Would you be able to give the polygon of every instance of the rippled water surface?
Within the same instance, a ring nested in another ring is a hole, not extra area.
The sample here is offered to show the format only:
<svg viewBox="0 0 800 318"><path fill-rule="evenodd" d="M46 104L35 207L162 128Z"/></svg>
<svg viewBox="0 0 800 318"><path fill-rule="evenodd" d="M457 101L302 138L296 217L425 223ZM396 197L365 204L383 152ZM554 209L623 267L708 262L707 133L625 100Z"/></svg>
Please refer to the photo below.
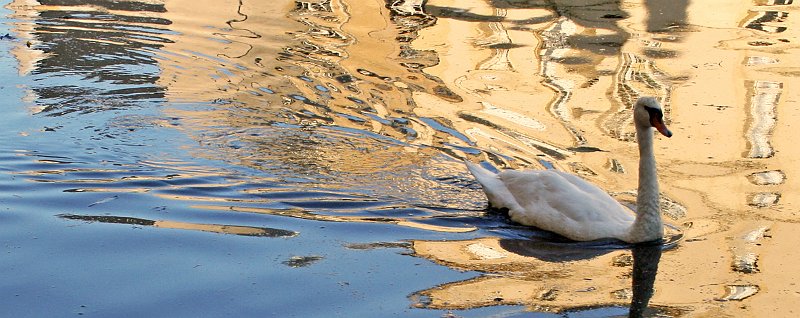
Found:
<svg viewBox="0 0 800 318"><path fill-rule="evenodd" d="M792 146L800 113L797 5L790 0L708 1L492 1L414 0L208 1L5 0L0 27L0 237L0 308L13 317L95 316L444 317L666 316L794 316L800 291L798 191L800 148ZM487 212L484 194L462 164L464 159L501 168L565 170L599 185L627 204L635 198L637 153L629 106L638 96L657 96L675 137L655 140L665 220L671 224L668 245L632 247L613 242L574 243L535 229L517 226L502 216Z"/></svg>

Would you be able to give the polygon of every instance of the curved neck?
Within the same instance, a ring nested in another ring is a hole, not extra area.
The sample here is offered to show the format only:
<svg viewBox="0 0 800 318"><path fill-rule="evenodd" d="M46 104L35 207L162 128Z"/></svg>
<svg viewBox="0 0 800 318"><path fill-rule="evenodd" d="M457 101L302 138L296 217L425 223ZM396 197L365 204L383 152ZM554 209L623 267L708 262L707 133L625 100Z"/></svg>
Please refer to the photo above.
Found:
<svg viewBox="0 0 800 318"><path fill-rule="evenodd" d="M637 216L630 230L630 242L644 242L659 239L663 237L663 226L660 213L659 188L658 183L656 165L653 147L653 129L648 127L644 128L637 126L637 138L640 156L639 165L637 200Z"/></svg>

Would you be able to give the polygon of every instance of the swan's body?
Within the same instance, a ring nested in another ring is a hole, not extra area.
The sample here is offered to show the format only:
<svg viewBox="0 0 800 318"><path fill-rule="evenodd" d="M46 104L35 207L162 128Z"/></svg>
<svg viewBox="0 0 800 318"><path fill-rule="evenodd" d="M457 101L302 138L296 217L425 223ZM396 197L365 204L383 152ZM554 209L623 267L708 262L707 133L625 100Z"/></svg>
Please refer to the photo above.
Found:
<svg viewBox="0 0 800 318"><path fill-rule="evenodd" d="M640 153L639 182L636 214L624 207L601 189L574 175L563 172L551 170L519 171L507 170L496 174L476 164L467 162L468 168L482 186L492 206L498 208L507 208L510 218L515 222L547 230L577 241L587 241L606 238L614 238L631 243L636 243L655 240L663 238L663 226L659 209L659 193L653 147L653 127L669 138L671 133L664 124L662 111L657 101L650 97L642 97L635 103L633 111Z"/></svg>

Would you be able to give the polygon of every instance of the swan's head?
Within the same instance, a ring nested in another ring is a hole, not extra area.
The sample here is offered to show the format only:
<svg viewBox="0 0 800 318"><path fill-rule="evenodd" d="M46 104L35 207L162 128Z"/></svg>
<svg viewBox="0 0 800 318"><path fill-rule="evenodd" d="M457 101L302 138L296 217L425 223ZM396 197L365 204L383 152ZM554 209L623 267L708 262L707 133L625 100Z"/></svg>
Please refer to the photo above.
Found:
<svg viewBox="0 0 800 318"><path fill-rule="evenodd" d="M671 131L667 128L663 120L663 114L661 106L654 97L640 97L634 105L634 121L637 126L644 128L654 128L660 132L663 135L670 138L672 135Z"/></svg>

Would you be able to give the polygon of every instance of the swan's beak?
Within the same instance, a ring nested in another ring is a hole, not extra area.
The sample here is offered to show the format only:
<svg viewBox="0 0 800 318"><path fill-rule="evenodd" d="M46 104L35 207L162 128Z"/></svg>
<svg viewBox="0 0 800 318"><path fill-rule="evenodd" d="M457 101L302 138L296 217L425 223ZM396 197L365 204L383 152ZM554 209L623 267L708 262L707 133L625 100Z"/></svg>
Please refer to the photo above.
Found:
<svg viewBox="0 0 800 318"><path fill-rule="evenodd" d="M672 136L672 132L668 129L661 119L652 119L651 122L652 126L657 129L660 133L668 138Z"/></svg>

